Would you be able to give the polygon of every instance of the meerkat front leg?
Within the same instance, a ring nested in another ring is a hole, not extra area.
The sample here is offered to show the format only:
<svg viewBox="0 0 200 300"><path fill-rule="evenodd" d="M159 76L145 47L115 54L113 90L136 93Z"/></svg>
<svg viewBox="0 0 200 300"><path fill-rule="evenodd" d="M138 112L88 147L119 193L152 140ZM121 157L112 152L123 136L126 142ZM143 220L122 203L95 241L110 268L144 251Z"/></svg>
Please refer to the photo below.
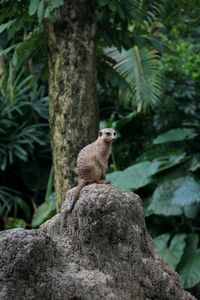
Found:
<svg viewBox="0 0 200 300"><path fill-rule="evenodd" d="M98 164L101 169L102 172L101 177L98 181L98 183L103 184L110 184L110 181L106 180L106 171L108 167L108 164L103 161L104 160L98 159L97 160Z"/></svg>

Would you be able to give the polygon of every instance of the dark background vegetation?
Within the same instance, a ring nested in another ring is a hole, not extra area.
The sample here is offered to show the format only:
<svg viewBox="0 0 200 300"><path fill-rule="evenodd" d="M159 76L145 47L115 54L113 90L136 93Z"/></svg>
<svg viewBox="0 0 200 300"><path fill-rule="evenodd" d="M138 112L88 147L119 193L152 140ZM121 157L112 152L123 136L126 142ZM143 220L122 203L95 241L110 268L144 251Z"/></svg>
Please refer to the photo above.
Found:
<svg viewBox="0 0 200 300"><path fill-rule="evenodd" d="M93 0L94 15L97 25L97 63L98 81L97 86L101 125L116 128L118 138L112 150L108 178L120 188L136 192L143 200L147 226L158 253L179 273L182 286L190 290L199 298L200 266L200 248L199 240L200 222L199 218L200 198L200 57L200 44L199 40L200 28L200 7L198 1L139 1ZM64 2L60 0L10 1L1 0L0 13L0 147L0 226L2 230L16 227L35 228L56 213L56 202L53 190L53 173L48 120L48 68L43 23L54 18L54 10Z"/></svg>

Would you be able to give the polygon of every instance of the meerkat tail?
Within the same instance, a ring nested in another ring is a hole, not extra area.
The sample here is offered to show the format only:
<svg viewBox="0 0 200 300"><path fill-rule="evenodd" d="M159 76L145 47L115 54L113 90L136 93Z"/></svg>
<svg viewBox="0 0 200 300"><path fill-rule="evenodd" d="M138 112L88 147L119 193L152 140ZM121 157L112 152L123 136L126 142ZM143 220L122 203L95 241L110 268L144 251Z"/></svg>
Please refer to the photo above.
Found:
<svg viewBox="0 0 200 300"><path fill-rule="evenodd" d="M87 181L85 180L80 180L80 181L76 189L72 202L71 206L69 210L69 214L70 213L72 212L79 197L81 191L84 186L87 185Z"/></svg>

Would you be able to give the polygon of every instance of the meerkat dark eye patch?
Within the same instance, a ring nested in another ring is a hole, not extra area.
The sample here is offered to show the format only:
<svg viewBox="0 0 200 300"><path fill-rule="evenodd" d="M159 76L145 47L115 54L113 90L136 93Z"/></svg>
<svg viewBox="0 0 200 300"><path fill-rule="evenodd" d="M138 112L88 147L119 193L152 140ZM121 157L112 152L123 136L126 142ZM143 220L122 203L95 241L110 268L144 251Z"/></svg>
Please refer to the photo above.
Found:
<svg viewBox="0 0 200 300"><path fill-rule="evenodd" d="M99 132L99 136L101 137L102 136L102 132L100 130Z"/></svg>
<svg viewBox="0 0 200 300"><path fill-rule="evenodd" d="M116 132L114 132L114 136L116 136Z"/></svg>
<svg viewBox="0 0 200 300"><path fill-rule="evenodd" d="M109 132L104 133L107 135L105 136L110 136L112 134Z"/></svg>

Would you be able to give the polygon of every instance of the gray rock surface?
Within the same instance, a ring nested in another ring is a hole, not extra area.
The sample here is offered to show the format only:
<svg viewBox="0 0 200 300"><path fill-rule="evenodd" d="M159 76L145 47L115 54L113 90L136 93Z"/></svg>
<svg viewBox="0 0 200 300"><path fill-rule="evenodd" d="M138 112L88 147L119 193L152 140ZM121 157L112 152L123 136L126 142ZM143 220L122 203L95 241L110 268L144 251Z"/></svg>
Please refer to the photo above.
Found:
<svg viewBox="0 0 200 300"><path fill-rule="evenodd" d="M176 273L169 268L164 262L155 255L150 238L146 229L141 201L139 197L133 193L121 191L110 185L101 185L93 184L84 188L72 214L67 213L74 190L70 190L62 207L61 213L55 216L50 220L43 224L39 230L28 230L16 229L0 233L0 300L50 299L55 300L98 300L102 299L109 300L194 300L195 298L180 288Z"/></svg>

